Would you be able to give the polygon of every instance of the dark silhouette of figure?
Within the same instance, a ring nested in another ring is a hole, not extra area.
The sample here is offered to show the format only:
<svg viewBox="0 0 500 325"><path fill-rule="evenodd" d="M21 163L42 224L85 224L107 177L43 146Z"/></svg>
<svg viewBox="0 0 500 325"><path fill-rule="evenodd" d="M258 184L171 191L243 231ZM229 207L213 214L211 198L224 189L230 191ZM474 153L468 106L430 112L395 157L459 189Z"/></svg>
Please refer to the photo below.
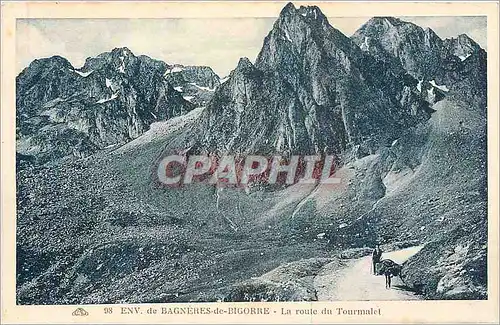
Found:
<svg viewBox="0 0 500 325"><path fill-rule="evenodd" d="M384 273L385 278L386 288L387 289L391 288L391 283L392 273L388 270L387 269Z"/></svg>
<svg viewBox="0 0 500 325"><path fill-rule="evenodd" d="M382 251L379 244L377 244L372 254L372 262L373 274L376 275L376 264L380 262L381 258L383 252Z"/></svg>
<svg viewBox="0 0 500 325"><path fill-rule="evenodd" d="M377 274L382 274L385 276L385 280L386 288L387 289L391 288L391 281L393 276L399 276L401 272L401 265L400 265L389 259L383 259L385 260L381 260L378 264L378 270Z"/></svg>

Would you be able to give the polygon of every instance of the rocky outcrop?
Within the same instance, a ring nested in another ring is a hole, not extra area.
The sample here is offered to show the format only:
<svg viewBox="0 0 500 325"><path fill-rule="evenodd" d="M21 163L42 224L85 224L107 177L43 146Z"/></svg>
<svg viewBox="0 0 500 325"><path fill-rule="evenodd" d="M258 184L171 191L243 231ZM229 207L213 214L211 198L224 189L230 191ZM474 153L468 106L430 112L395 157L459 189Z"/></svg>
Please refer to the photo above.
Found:
<svg viewBox="0 0 500 325"><path fill-rule="evenodd" d="M17 150L20 154L34 156L37 161L43 162L70 155L81 157L87 156L98 150L114 145L119 145L138 137L148 129L151 123L172 118L184 114L209 98L218 84L218 78L209 67L185 67L181 73L181 81L172 80L171 75L179 66L170 66L163 62L144 56L135 56L128 48L118 48L93 58L88 58L81 69L75 69L66 59L57 56L33 61L16 79L17 117ZM190 98L182 92L182 87L191 87Z"/></svg>
<svg viewBox="0 0 500 325"><path fill-rule="evenodd" d="M352 36L352 40L364 51L369 53L375 57L392 65L396 65L400 63L402 67L412 75L419 80L436 74L440 64L449 54L443 51L443 42L435 32L429 28L424 29L414 24L392 17L374 17L367 22Z"/></svg>
<svg viewBox="0 0 500 325"><path fill-rule="evenodd" d="M183 98L196 105L197 106L204 106L209 102L213 95L215 90L220 84L220 78L210 67L204 66L189 66L175 65L170 67L165 73L165 78L178 92L182 93Z"/></svg>
<svg viewBox="0 0 500 325"><path fill-rule="evenodd" d="M457 227L437 241L427 244L420 252L404 264L401 276L405 283L414 290L429 299L465 300L476 299L487 299L487 225L486 220L479 220L475 224L471 223Z"/></svg>
<svg viewBox="0 0 500 325"><path fill-rule="evenodd" d="M455 38L451 38L443 40L443 45L446 49L447 52L452 54L452 55L456 56L462 61L466 60L470 56L475 53L481 51L481 47L472 39L468 35L464 34L460 34Z"/></svg>
<svg viewBox="0 0 500 325"><path fill-rule="evenodd" d="M418 91L424 93L428 100L435 101L436 96L451 95L468 102L475 107L485 107L486 89L486 53L478 44L465 34L461 34L457 37L443 40L430 28L423 28L412 23L391 17L374 17L362 26L351 38L363 51L397 69L399 64L415 78L419 80Z"/></svg>
<svg viewBox="0 0 500 325"><path fill-rule="evenodd" d="M239 302L256 301L318 301L317 294L314 285L315 278L326 264L330 264L338 266L339 262L333 258L312 258L310 259L303 259L295 262L283 264L267 273L259 277L236 284L224 290L223 301Z"/></svg>
<svg viewBox="0 0 500 325"><path fill-rule="evenodd" d="M263 153L338 154L355 145L362 145L367 152L372 152L379 146L388 144L400 131L427 119L430 115L429 102L416 88L418 81L400 67L394 68L364 52L351 40L330 25L318 7L301 7L297 9L290 3L285 7L264 41L264 45L254 65L246 58L241 59L236 68L218 89L201 118L199 127L187 137L193 139L199 134L199 142L192 145L207 151L218 151Z"/></svg>
<svg viewBox="0 0 500 325"><path fill-rule="evenodd" d="M429 299L483 299L487 298L486 265L487 239L486 222L486 194L479 195L463 208L452 208L463 203L463 198L456 193L482 193L484 189L484 170L477 169L485 165L486 157L485 124L487 80L487 53L467 35L462 34L457 37L443 40L432 31L402 20L389 17L376 17L371 19L352 36L353 41L365 52L393 66L400 65L418 80L417 89L429 100L434 101L447 97L445 101L434 106L439 123L431 120L430 142L434 148L439 147L437 154L433 154L433 148L428 148L426 158L419 167L421 175L415 184L426 184L425 177L431 174L440 175L443 165L458 175L466 173L469 190L462 187L459 191L451 192L456 184L461 184L457 176L449 177L450 181L439 184L438 176L432 178L433 185L424 191L413 188L411 193L421 193L428 195L437 189L439 194L423 203L419 198L411 199L411 207L405 205L405 199L399 198L393 202L395 210L391 212L391 200L382 201L376 214L387 221L379 221L379 233L396 232L395 225L402 220L402 225L396 230L411 236L429 237L430 242L403 266L402 276L406 284ZM441 161L442 157L448 157L447 152L467 157L462 164L461 159ZM446 215L452 215L449 224L443 225ZM436 210L441 205L449 205L446 209ZM407 213L413 209L421 211L417 213ZM446 190L454 194L442 194ZM402 210L407 218L401 218ZM399 190L396 196L405 192ZM475 130L473 134L466 130Z"/></svg>

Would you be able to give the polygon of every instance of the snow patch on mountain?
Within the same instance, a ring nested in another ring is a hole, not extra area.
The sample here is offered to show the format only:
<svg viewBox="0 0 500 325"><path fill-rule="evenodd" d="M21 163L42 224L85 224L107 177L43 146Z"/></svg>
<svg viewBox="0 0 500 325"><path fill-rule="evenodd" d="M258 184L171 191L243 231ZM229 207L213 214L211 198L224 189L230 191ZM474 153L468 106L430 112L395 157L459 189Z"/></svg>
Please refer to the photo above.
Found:
<svg viewBox="0 0 500 325"><path fill-rule="evenodd" d="M111 144L104 147L103 149L109 149L114 147L120 144L118 143L113 143L115 144ZM103 265L101 264L100 264L101 266Z"/></svg>
<svg viewBox="0 0 500 325"><path fill-rule="evenodd" d="M211 91L211 92L215 91L215 88L211 88L197 85L196 83L189 83L189 84L194 86L198 88L199 89L207 91Z"/></svg>
<svg viewBox="0 0 500 325"><path fill-rule="evenodd" d="M54 99L49 101L41 106L44 108L50 108L61 102L66 101L66 99L63 99L59 97L58 97ZM23 116L28 116L25 114L23 114ZM42 112L41 116L43 114Z"/></svg>
<svg viewBox="0 0 500 325"><path fill-rule="evenodd" d="M464 55L460 55L458 56L462 62L463 61L466 60L469 56L470 58L470 54L469 54L465 56Z"/></svg>
<svg viewBox="0 0 500 325"><path fill-rule="evenodd" d="M124 57L122 56L120 56L121 64L119 68L118 69L119 72L124 74L125 72L125 68Z"/></svg>
<svg viewBox="0 0 500 325"><path fill-rule="evenodd" d="M284 30L285 36L288 41L291 42L292 42L292 41L288 32L285 28Z"/></svg>
<svg viewBox="0 0 500 325"><path fill-rule="evenodd" d="M72 71L78 74L83 77L86 77L93 73L93 70L91 70L87 72L82 72L77 70L69 69Z"/></svg>
<svg viewBox="0 0 500 325"><path fill-rule="evenodd" d="M417 89L420 93L421 92L422 82L423 84L423 78L421 81L420 79L417 85Z"/></svg>
<svg viewBox="0 0 500 325"><path fill-rule="evenodd" d="M362 50L369 51L369 47L368 40L369 42L369 37L367 37L365 36L364 42L360 47Z"/></svg>
<svg viewBox="0 0 500 325"><path fill-rule="evenodd" d="M175 66L171 68L164 73L164 76L166 76L172 73L176 73L181 72L185 69L184 68L177 66Z"/></svg>
<svg viewBox="0 0 500 325"><path fill-rule="evenodd" d="M448 92L449 90L447 86L445 85L437 85L435 82L435 80L431 80L430 83L432 86L437 88L443 91Z"/></svg>
<svg viewBox="0 0 500 325"><path fill-rule="evenodd" d="M116 99L119 96L117 95L119 94L115 93L109 98L103 99L101 99L96 102L100 104L103 103Z"/></svg>
<svg viewBox="0 0 500 325"><path fill-rule="evenodd" d="M427 89L427 93L428 99L430 102L434 102L435 98L434 88L432 87L429 89Z"/></svg>

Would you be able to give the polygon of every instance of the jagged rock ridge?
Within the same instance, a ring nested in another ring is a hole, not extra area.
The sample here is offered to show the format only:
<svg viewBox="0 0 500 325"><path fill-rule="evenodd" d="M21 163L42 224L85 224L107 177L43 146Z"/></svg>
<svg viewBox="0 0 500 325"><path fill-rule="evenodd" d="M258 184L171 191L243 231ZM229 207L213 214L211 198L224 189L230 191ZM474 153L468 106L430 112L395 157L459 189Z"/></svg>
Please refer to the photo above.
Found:
<svg viewBox="0 0 500 325"><path fill-rule="evenodd" d="M208 98L212 92L212 88L218 86L218 76L208 67L187 67L178 73L171 73L174 70L182 70L177 66L171 66L163 62L142 55L136 57L128 48L117 48L110 52L103 53L94 58L88 58L81 69L76 69L65 59L58 56L33 61L16 79L17 133L17 153L34 156L38 161L44 162L69 155L82 157L109 146L121 144L139 136L147 130L152 122L164 120L186 113ZM188 95L184 95L181 88L184 84L196 89ZM171 74L178 74L178 79L174 84Z"/></svg>
<svg viewBox="0 0 500 325"><path fill-rule="evenodd" d="M362 26L351 38L362 50L392 66L400 65L419 81L419 91L428 92L429 97L439 96L443 97L449 92L476 107L485 107L486 89L486 53L478 44L465 34L461 34L457 37L443 40L430 28L424 28L397 18L389 17L374 17Z"/></svg>
<svg viewBox="0 0 500 325"><path fill-rule="evenodd" d="M200 107L206 105L212 97L215 90L220 84L220 78L210 67L204 66L185 66L177 64L169 67L169 68L165 73L166 80L173 86L176 91L181 92L184 98Z"/></svg>
<svg viewBox="0 0 500 325"><path fill-rule="evenodd" d="M297 9L291 3L284 8L267 37L254 65L244 57L227 80L218 89L203 114L198 128L189 134L191 145L207 151L254 152L268 153L339 154L347 148L361 145L368 154L378 146L388 144L401 131L429 118L431 111L428 100L416 87L419 82L400 67L394 68L364 52L351 40L330 25L318 7L301 7Z"/></svg>

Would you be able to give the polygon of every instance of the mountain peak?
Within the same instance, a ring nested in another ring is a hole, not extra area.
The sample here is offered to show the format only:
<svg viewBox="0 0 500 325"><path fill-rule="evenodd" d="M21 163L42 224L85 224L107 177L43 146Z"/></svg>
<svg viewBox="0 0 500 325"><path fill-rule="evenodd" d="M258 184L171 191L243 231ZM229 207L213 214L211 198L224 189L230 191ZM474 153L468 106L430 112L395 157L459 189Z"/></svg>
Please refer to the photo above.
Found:
<svg viewBox="0 0 500 325"><path fill-rule="evenodd" d="M237 67L237 69L240 69L253 68L253 65L247 57L242 57L241 59L240 57Z"/></svg>
<svg viewBox="0 0 500 325"><path fill-rule="evenodd" d="M300 6L299 10L298 8L298 13L303 16L307 18L312 18L310 19L319 20L317 19L323 20L326 18L320 9L316 6Z"/></svg>
<svg viewBox="0 0 500 325"><path fill-rule="evenodd" d="M385 30L394 28L398 29L402 27L421 28L410 22L405 21L399 18L388 16L380 16L378 17L373 17L366 22L359 30L376 28L378 29Z"/></svg>
<svg viewBox="0 0 500 325"><path fill-rule="evenodd" d="M38 59L34 59L33 63L42 64L42 65L51 66L64 67L73 68L70 62L65 58L58 55L57 55L46 58Z"/></svg>
<svg viewBox="0 0 500 325"><path fill-rule="evenodd" d="M17 78L29 78L26 76L32 76L36 75L39 71L52 71L54 72L60 70L74 70L74 68L70 62L65 58L58 55L49 57L37 59L33 60L29 65L29 66L22 70Z"/></svg>
<svg viewBox="0 0 500 325"><path fill-rule="evenodd" d="M308 48L314 48L318 49L322 47L324 42L327 42L329 47L328 51L335 47L346 53L358 52L353 42L338 30L332 27L329 23L327 18L317 6L300 6L297 10L293 4L289 3L283 9L279 17L274 24L272 29L266 37L262 48L255 62L255 67L261 70L274 69L278 66L285 70L289 69L293 66L297 67L301 66L300 60L306 53Z"/></svg>
<svg viewBox="0 0 500 325"><path fill-rule="evenodd" d="M240 58L236 68L233 70L232 75L246 75L247 73L251 73L257 69L247 57L243 57L241 58Z"/></svg>
<svg viewBox="0 0 500 325"><path fill-rule="evenodd" d="M466 34L461 34L456 37L445 39L444 42L445 47L454 55L460 58L461 61L463 61L471 55L480 51L482 47Z"/></svg>
<svg viewBox="0 0 500 325"><path fill-rule="evenodd" d="M297 9L293 4L294 3L289 2L282 10L280 14L280 18L288 17L293 16L300 16L313 21L315 20L322 21L326 20L326 18L319 7L315 6L301 6Z"/></svg>
<svg viewBox="0 0 500 325"><path fill-rule="evenodd" d="M435 44L437 43L441 43L442 41L442 39L436 34L434 30L428 27L427 26L424 30L424 33L427 39L431 42Z"/></svg>
<svg viewBox="0 0 500 325"><path fill-rule="evenodd" d="M129 55L134 56L133 52L128 48L126 47L117 47L119 48L115 48L110 52L115 55L117 55L118 54L122 56L126 56Z"/></svg>
<svg viewBox="0 0 500 325"><path fill-rule="evenodd" d="M288 2L286 6L281 10L280 15L281 16L290 13L295 13L297 9L296 8L292 2Z"/></svg>
<svg viewBox="0 0 500 325"><path fill-rule="evenodd" d="M391 17L374 17L362 26L351 38L361 49L381 61L388 62L394 67L399 66L418 79L427 78L432 79L443 75L443 66L450 62L464 61L467 57L480 50L479 46L465 34L452 38L444 40L432 29L428 27L421 27L413 23Z"/></svg>
<svg viewBox="0 0 500 325"><path fill-rule="evenodd" d="M458 41L461 42L465 43L472 46L477 47L475 46L479 47L479 44L476 42L470 37L467 34L463 33L457 36Z"/></svg>
<svg viewBox="0 0 500 325"><path fill-rule="evenodd" d="M383 17L377 17L371 18L376 21L377 21L394 26L399 26L405 24L406 22L398 18L389 16L385 16Z"/></svg>

